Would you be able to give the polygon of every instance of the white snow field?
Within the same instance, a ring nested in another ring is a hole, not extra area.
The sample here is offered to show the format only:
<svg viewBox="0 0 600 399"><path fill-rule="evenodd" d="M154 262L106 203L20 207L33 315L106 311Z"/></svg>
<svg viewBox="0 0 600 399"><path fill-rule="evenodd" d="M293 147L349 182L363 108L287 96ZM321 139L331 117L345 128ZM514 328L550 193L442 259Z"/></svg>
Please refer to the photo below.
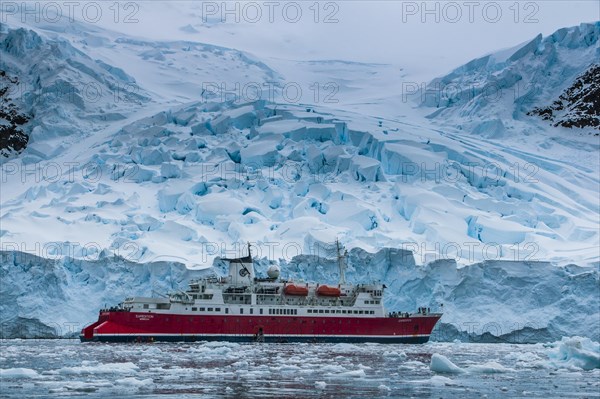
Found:
<svg viewBox="0 0 600 399"><path fill-rule="evenodd" d="M422 118L432 111L429 103L416 107L393 89L401 87L390 66L317 61L263 60L244 52L204 43L148 40L81 23L26 25L12 18L0 28L0 67L36 89L14 98L26 111L33 112L29 147L19 155L1 160L0 234L3 250L1 300L3 330L31 335L30 330L65 334L65 323L85 324L104 303L114 303L131 294L178 289L195 271L211 267L215 258L240 254L245 242L252 241L259 268L270 260L284 264L284 273L296 278L337 280L330 247L337 237L350 251L352 281L381 280L389 287L386 305L411 312L416 306L445 306L438 339L480 337L521 341L557 340L563 335L581 335L598 339L599 191L598 137L577 129L554 128L512 109L514 102L483 104L480 99L459 107L440 108L436 118ZM568 71L546 82L555 95L586 61L598 58L598 24L586 24L554 35L575 44L560 49L552 70ZM546 71L527 45L476 63L485 79L503 68L507 59L517 60L527 80ZM328 82L334 76L340 102L310 101L310 95L293 102L280 90L291 76L308 94L310 81ZM260 99L253 100L231 88L237 84L261 87ZM463 125L461 118L483 119L479 127ZM471 69L464 67L448 76L465 79ZM551 48L555 39L536 39L536 45ZM547 105L542 94L532 102ZM213 86L225 82L226 94ZM358 80L371 72L374 81ZM41 90L60 84L61 90ZM269 85L278 87L270 98Z"/></svg>

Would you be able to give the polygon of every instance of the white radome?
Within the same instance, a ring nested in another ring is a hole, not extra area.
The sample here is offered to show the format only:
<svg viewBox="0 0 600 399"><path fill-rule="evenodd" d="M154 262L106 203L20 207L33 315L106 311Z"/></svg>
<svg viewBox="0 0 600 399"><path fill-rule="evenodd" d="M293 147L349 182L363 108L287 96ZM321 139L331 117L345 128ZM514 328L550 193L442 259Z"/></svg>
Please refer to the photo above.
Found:
<svg viewBox="0 0 600 399"><path fill-rule="evenodd" d="M267 273L268 277L274 279L278 278L280 274L280 268L276 265L272 265L268 268Z"/></svg>

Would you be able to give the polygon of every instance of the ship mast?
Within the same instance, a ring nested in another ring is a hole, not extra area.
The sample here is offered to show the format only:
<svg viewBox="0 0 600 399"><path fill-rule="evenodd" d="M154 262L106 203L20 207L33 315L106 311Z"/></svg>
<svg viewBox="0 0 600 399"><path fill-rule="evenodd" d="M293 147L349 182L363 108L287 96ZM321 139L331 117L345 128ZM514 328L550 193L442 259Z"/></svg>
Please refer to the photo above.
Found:
<svg viewBox="0 0 600 399"><path fill-rule="evenodd" d="M341 285L346 284L345 275L345 256L347 255L347 251L346 250L343 256L341 253L341 247L338 239L336 238L337 257L338 261L339 271L340 275L339 284Z"/></svg>

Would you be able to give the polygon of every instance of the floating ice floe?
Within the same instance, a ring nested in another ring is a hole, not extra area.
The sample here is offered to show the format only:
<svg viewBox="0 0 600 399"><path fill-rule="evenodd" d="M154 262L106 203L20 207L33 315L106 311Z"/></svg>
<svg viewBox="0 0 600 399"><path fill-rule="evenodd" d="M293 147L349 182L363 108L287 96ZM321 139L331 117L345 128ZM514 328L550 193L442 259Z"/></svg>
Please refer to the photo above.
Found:
<svg viewBox="0 0 600 399"><path fill-rule="evenodd" d="M0 379L8 379L29 378L34 378L39 376L38 372L32 369L24 368L11 368L7 369L0 369Z"/></svg>
<svg viewBox="0 0 600 399"><path fill-rule="evenodd" d="M550 365L560 368L589 370L600 369L600 343L592 341L587 337L563 337L562 340L554 344L555 346L548 353L549 361Z"/></svg>
<svg viewBox="0 0 600 399"><path fill-rule="evenodd" d="M461 373L465 373L465 370L456 365L446 357L442 355L434 353L431 358L430 369L435 372L442 373L457 374Z"/></svg>

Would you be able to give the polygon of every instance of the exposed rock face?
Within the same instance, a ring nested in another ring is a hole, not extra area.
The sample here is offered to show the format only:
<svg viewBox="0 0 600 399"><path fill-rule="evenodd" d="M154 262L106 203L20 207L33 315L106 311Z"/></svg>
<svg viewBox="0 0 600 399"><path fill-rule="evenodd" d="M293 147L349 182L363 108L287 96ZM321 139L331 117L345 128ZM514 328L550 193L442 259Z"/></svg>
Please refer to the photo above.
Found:
<svg viewBox="0 0 600 399"><path fill-rule="evenodd" d="M528 113L528 115L539 115L542 119L551 121L554 126L561 126L571 128L600 128L600 65L594 64L585 72L576 79L571 86L564 91L551 105L544 107L537 107Z"/></svg>
<svg viewBox="0 0 600 399"><path fill-rule="evenodd" d="M13 98L14 94L18 93L19 83L18 77L13 77L9 75L4 71L0 69L0 155L6 157L13 153L18 153L25 149L29 140L29 136L26 132L26 125L31 117L16 104Z"/></svg>

